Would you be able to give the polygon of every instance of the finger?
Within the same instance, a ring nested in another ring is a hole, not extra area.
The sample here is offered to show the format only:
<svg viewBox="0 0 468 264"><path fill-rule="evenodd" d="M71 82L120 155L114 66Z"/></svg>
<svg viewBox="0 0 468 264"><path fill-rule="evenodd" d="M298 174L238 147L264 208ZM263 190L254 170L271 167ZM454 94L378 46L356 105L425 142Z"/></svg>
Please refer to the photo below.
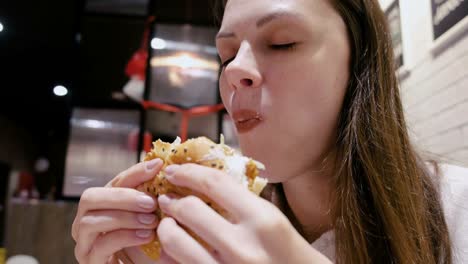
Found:
<svg viewBox="0 0 468 264"><path fill-rule="evenodd" d="M133 264L146 263L169 264L177 264L177 262L175 261L170 257L161 249L160 257L156 263L155 261L145 254L142 254L142 250L140 246L131 246L133 247L128 247L122 250L117 253L120 259L121 260L126 264ZM125 261L125 259L129 259L132 261Z"/></svg>
<svg viewBox="0 0 468 264"><path fill-rule="evenodd" d="M166 178L172 183L176 185L188 188L206 195L225 209L235 218L239 219L248 216L255 215L255 208L254 203L257 197L241 184L237 182L229 175L222 171L195 164L185 164L183 165L173 165L166 167Z"/></svg>
<svg viewBox="0 0 468 264"><path fill-rule="evenodd" d="M214 248L224 252L232 250L231 239L226 239L234 237L234 226L196 196L189 196L182 198L176 198L170 195L163 195L158 198L159 206L163 211L194 232ZM222 229L222 233L218 232Z"/></svg>
<svg viewBox="0 0 468 264"><path fill-rule="evenodd" d="M140 252L141 252L139 248L141 248L138 246L133 246L135 247L126 248L119 251L115 253L114 254L113 256L117 259L117 263L120 264L134 264L134 261L130 257L128 254L128 249L134 248L138 248L140 254ZM142 262L138 262L136 263L140 263Z"/></svg>
<svg viewBox="0 0 468 264"><path fill-rule="evenodd" d="M157 158L152 160L141 162L136 164L124 171L120 173L112 180L105 186L107 187L122 187L133 188L147 181L152 179L161 170L163 163L162 159Z"/></svg>
<svg viewBox="0 0 468 264"><path fill-rule="evenodd" d="M120 262L118 257L115 255L113 255L113 257L112 255L106 264L121 264L121 262ZM125 262L122 264L126 264Z"/></svg>
<svg viewBox="0 0 468 264"><path fill-rule="evenodd" d="M87 258L90 261L87 263L104 263L115 253L119 251L124 248L129 247L140 245L148 243L152 241L154 237L154 231L150 230L117 230L105 234L98 237L94 243L93 247Z"/></svg>
<svg viewBox="0 0 468 264"><path fill-rule="evenodd" d="M81 217L88 211L101 210L117 210L147 213L153 212L156 208L156 199L142 192L133 189L125 188L111 188L97 187L95 188L90 188L84 191L81 197L77 215L72 226L72 237L76 240L79 225L77 224L81 221Z"/></svg>
<svg viewBox="0 0 468 264"><path fill-rule="evenodd" d="M156 228L157 224L157 220L155 214L141 214L123 211L107 210L103 210L101 211L91 211L82 217L79 226L80 233L77 239L78 253L83 255L87 255L91 249L93 243L101 233L105 233L120 229L148 229L152 230Z"/></svg>
<svg viewBox="0 0 468 264"><path fill-rule="evenodd" d="M178 264L178 262L177 262L171 257L163 250L161 250L161 253L160 258L158 264Z"/></svg>
<svg viewBox="0 0 468 264"><path fill-rule="evenodd" d="M165 252L176 261L182 263L205 263L203 264L217 263L216 259L202 246L191 236L176 223L174 219L166 216L161 222L157 230L157 233Z"/></svg>

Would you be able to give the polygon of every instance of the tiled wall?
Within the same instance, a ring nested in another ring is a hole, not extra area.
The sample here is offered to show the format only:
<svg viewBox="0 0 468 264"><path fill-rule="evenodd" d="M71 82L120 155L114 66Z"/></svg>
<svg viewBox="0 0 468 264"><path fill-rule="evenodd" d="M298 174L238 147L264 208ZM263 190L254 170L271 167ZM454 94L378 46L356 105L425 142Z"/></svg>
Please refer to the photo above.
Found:
<svg viewBox="0 0 468 264"><path fill-rule="evenodd" d="M468 166L468 31L467 26L461 28L447 44L439 48L432 39L431 0L400 0L404 65L400 70L401 76L400 80L402 96L407 118L413 139L421 149L430 153L441 160L461 165ZM394 1L390 0L380 0L381 7L385 9Z"/></svg>

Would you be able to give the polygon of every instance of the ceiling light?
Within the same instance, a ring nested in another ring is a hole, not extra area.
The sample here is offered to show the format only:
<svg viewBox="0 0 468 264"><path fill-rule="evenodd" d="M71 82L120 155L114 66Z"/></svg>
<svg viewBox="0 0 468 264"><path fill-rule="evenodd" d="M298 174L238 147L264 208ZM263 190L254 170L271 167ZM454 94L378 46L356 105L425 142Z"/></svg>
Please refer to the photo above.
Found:
<svg viewBox="0 0 468 264"><path fill-rule="evenodd" d="M56 96L63 96L67 95L68 91L69 90L65 87L61 85L59 85L54 87L53 91Z"/></svg>

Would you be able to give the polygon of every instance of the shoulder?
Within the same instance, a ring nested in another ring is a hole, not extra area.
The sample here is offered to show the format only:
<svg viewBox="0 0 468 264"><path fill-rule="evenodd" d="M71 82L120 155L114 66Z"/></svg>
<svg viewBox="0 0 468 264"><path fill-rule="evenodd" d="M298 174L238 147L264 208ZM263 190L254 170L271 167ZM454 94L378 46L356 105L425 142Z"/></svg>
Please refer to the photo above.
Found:
<svg viewBox="0 0 468 264"><path fill-rule="evenodd" d="M451 239L454 255L454 263L468 263L468 168L447 164L440 164L440 174L439 183L440 197Z"/></svg>
<svg viewBox="0 0 468 264"><path fill-rule="evenodd" d="M467 202L468 196L468 168L447 164L441 164L440 166L439 185L441 198L443 207L449 211L445 213L457 213L452 211L452 209L461 209L468 210L468 206Z"/></svg>
<svg viewBox="0 0 468 264"><path fill-rule="evenodd" d="M466 183L468 183L468 168L450 164L444 163L443 163L439 165L439 166L441 170L441 173L444 178L450 178L458 181L462 181Z"/></svg>
<svg viewBox="0 0 468 264"><path fill-rule="evenodd" d="M443 163L438 165L439 169L436 173L434 170L434 166L431 164L427 164L431 174L434 175L433 178L434 182L437 186L440 192L440 197L446 216L451 216L456 213L457 209L461 209L468 210L468 168L450 164Z"/></svg>

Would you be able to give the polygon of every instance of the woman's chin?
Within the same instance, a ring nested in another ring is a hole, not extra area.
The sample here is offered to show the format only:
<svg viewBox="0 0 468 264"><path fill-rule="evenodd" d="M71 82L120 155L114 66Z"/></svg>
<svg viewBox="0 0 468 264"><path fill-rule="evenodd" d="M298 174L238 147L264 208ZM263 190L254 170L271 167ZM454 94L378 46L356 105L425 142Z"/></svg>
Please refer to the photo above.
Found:
<svg viewBox="0 0 468 264"><path fill-rule="evenodd" d="M262 171L260 171L259 176L268 180L268 183L280 183L284 181L284 179L282 179L276 175L269 173L268 169Z"/></svg>

